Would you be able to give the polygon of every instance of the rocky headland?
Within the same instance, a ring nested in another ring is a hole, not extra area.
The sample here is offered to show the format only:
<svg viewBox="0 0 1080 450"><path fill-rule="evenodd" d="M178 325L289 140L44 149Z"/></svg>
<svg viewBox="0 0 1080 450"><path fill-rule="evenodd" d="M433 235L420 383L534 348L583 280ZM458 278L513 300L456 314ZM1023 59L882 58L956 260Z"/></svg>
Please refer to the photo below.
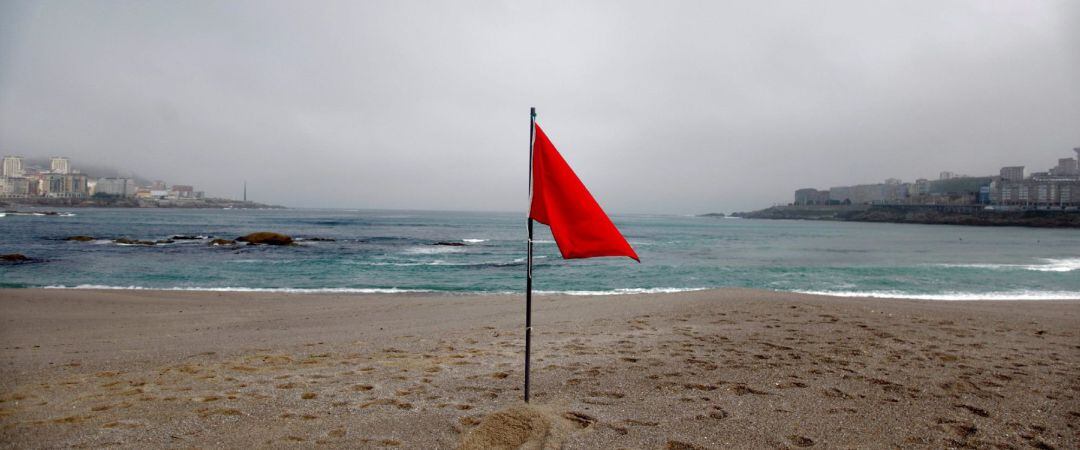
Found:
<svg viewBox="0 0 1080 450"><path fill-rule="evenodd" d="M981 207L960 206L868 205L828 205L826 206L776 206L757 211L734 213L735 217L758 219L815 220L928 224L966 225L977 226L1013 226L1055 228L1080 228L1080 211L1072 210L998 210Z"/></svg>

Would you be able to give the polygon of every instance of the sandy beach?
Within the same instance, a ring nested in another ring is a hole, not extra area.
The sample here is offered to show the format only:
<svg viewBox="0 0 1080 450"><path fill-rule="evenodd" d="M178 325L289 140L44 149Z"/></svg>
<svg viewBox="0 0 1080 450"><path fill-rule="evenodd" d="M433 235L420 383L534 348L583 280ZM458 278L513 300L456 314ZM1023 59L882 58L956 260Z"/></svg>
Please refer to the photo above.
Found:
<svg viewBox="0 0 1080 450"><path fill-rule="evenodd" d="M1080 448L1080 301L966 302L839 298L735 289L672 294L583 297L539 296L534 306L533 407L522 408L523 302L520 296L382 295L316 295L156 291L0 290L0 448L106 447L271 447L286 446L442 448L758 448L839 447Z"/></svg>

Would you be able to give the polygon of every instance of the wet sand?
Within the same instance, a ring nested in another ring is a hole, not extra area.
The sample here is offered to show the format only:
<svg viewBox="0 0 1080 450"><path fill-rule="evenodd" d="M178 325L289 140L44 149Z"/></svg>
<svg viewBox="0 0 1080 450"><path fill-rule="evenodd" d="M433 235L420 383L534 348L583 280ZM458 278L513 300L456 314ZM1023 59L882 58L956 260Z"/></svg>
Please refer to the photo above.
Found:
<svg viewBox="0 0 1080 450"><path fill-rule="evenodd" d="M520 296L376 295L313 295L127 291L0 290L0 448L121 447L129 448L325 446L335 448L518 448L726 448L867 447L1080 448L1080 301L962 302L840 298L732 289L676 294L593 297L541 296L534 303L533 407L521 407L523 301Z"/></svg>

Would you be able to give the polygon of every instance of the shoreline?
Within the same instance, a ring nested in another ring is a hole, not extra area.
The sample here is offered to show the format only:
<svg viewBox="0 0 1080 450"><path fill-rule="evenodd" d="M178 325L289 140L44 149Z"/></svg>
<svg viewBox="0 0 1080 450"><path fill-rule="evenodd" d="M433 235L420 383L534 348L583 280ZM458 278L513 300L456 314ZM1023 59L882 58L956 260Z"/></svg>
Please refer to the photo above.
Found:
<svg viewBox="0 0 1080 450"><path fill-rule="evenodd" d="M465 437L502 432L517 422L552 443L579 448L750 448L792 446L863 447L867 446L940 447L1036 446L1072 449L1080 444L1080 301L955 301L843 298L742 289L613 296L544 296L534 303L533 409L521 410L523 300L521 295L364 294L360 295L154 291L4 289L0 299L0 448L44 448L112 445L129 448L323 445L333 448L455 448Z"/></svg>
<svg viewBox="0 0 1080 450"><path fill-rule="evenodd" d="M601 297L613 296L671 294L694 292L740 289L778 294L789 294L845 298L857 298L879 300L919 300L952 302L959 301L1065 301L1080 300L1080 292L1060 291L1008 291L977 293L973 292L923 293L906 293L895 291L811 291L803 290L785 291L739 287L685 288L658 287L654 288L623 288L608 290L568 290L560 291L534 290L532 294L540 296ZM454 296L508 296L523 295L523 292L499 291L459 291L401 288L268 288L246 287L175 287L165 288L134 286L79 285L75 286L0 287L0 291L8 289L99 291L182 292L211 293L233 293L318 295L420 294Z"/></svg>

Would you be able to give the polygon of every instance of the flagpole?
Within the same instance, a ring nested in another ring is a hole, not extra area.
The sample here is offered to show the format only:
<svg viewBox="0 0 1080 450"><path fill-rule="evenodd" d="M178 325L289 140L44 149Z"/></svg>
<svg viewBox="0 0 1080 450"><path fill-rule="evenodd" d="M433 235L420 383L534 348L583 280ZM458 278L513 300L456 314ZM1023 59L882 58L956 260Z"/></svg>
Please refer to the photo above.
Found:
<svg viewBox="0 0 1080 450"><path fill-rule="evenodd" d="M531 340L531 308L532 286L533 242L533 220L531 216L532 189L533 183L533 151L535 127L536 110L533 106L530 111L529 178L529 212L527 216L527 228L528 232L527 245L527 262L526 295L525 354L524 385L524 402L529 404L530 396L530 362Z"/></svg>

